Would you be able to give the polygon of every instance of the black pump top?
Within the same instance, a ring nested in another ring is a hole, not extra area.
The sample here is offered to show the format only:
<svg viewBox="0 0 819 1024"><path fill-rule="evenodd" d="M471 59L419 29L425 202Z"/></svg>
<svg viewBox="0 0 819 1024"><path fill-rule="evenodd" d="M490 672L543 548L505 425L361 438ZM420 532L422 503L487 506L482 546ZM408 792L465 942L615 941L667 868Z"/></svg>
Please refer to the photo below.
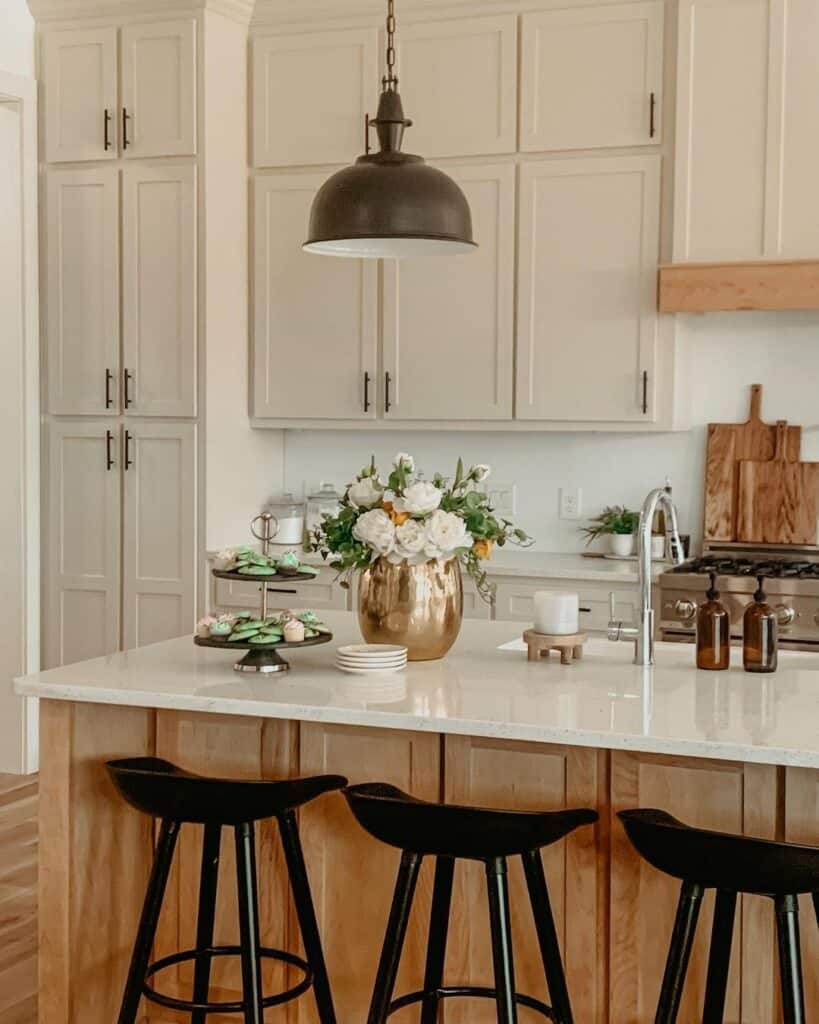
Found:
<svg viewBox="0 0 819 1024"><path fill-rule="evenodd" d="M709 573L710 579L710 586L706 593L707 601L715 601L720 597L720 593L716 586L717 575L714 571Z"/></svg>
<svg viewBox="0 0 819 1024"><path fill-rule="evenodd" d="M758 588L754 595L755 602L760 603L765 603L767 599L763 583L765 577L762 575L757 576Z"/></svg>

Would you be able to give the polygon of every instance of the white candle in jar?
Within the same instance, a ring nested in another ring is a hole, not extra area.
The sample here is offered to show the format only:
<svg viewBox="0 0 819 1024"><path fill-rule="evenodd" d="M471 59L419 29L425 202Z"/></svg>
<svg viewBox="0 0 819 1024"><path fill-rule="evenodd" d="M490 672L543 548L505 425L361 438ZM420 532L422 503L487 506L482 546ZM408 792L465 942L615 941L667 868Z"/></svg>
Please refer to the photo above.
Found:
<svg viewBox="0 0 819 1024"><path fill-rule="evenodd" d="M539 633L554 635L567 635L579 632L579 594L556 591L537 591L534 595L534 630Z"/></svg>

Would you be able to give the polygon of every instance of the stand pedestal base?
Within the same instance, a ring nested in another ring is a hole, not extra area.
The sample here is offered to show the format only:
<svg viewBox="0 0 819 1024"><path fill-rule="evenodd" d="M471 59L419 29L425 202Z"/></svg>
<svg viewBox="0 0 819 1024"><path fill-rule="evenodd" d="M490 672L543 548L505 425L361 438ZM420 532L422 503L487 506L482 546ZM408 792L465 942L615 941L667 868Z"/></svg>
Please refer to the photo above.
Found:
<svg viewBox="0 0 819 1024"><path fill-rule="evenodd" d="M234 668L235 672L262 673L268 674L290 671L290 664L274 650L256 650L250 649L245 656L235 663Z"/></svg>

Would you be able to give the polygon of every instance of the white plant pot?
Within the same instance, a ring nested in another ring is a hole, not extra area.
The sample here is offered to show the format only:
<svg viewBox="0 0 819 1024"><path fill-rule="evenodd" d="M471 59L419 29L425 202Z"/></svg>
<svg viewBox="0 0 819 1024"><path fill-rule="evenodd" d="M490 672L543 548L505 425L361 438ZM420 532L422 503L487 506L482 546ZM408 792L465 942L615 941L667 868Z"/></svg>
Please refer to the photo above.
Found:
<svg viewBox="0 0 819 1024"><path fill-rule="evenodd" d="M609 548L611 554L621 557L627 557L633 555L635 551L635 535L609 534Z"/></svg>

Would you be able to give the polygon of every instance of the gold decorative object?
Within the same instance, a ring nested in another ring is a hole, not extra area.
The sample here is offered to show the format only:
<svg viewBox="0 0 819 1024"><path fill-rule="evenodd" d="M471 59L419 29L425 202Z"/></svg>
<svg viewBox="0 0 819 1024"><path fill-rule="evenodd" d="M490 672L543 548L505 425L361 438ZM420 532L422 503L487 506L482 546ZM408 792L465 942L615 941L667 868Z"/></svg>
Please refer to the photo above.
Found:
<svg viewBox="0 0 819 1024"><path fill-rule="evenodd" d="M417 566L404 562L395 565L384 558L379 558L361 574L359 592L359 619L362 636L370 643L402 644L408 648L408 660L417 661L440 659L449 651L459 634L463 616L463 594L460 564L456 557L442 563L433 559Z"/></svg>

